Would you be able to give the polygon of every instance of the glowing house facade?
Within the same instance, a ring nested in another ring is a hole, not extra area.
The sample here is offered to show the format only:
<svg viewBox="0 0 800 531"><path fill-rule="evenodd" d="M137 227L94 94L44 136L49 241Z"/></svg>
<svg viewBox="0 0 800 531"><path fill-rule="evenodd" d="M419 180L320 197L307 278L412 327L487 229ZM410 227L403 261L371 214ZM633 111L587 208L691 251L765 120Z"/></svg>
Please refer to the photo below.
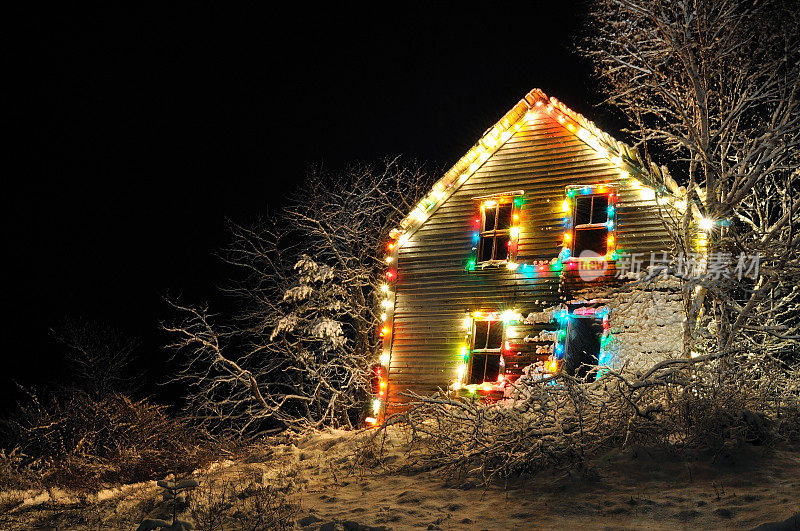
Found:
<svg viewBox="0 0 800 531"><path fill-rule="evenodd" d="M407 400L401 393L430 394L440 388L461 394L501 393L504 380L513 380L525 372L579 371L581 362L634 369L653 359L680 355L683 317L680 293L669 284L645 291L607 289L632 284L622 274L634 268L636 259L670 250L671 240L662 218L679 215L685 207L682 191L663 168L646 165L635 150L611 138L592 123L537 89L530 92L481 138L477 144L443 176L412 213L389 236L383 310L380 396L373 405L376 418Z"/></svg>

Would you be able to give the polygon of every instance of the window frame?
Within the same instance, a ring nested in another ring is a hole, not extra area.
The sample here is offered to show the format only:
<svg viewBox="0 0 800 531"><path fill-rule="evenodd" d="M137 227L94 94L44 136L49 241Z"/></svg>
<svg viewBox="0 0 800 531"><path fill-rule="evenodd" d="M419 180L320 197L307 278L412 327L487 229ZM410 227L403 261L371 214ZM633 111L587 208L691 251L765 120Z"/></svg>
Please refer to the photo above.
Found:
<svg viewBox="0 0 800 531"><path fill-rule="evenodd" d="M618 190L616 184L599 183L592 185L567 186L565 202L569 203L569 214L565 220L570 241L563 243L563 248L567 253L567 257L561 259L567 262L590 261L602 260L614 262L618 227L617 212ZM577 231L605 229L605 253L594 257L581 257L575 255L577 240ZM607 200L606 213L606 221L601 223L592 223L594 198L590 207L590 223L577 224L577 203L579 198L605 196Z"/></svg>
<svg viewBox="0 0 800 531"><path fill-rule="evenodd" d="M515 261L516 257L516 246L514 242L515 236L512 230L515 226L516 216L520 215L512 194L505 195L484 198L480 206L480 225L477 232L476 265L483 265L502 264ZM500 208L505 205L510 205L509 222L506 228L498 229ZM507 252L505 258L497 259L497 247L498 237L507 237ZM487 207L488 202L494 202L491 206L494 213L494 224L492 229L486 231ZM487 260L482 260L485 239L491 238L492 244L491 258Z"/></svg>
<svg viewBox="0 0 800 531"><path fill-rule="evenodd" d="M605 230L604 241L605 252L599 255L604 257L608 251L608 246L607 239L610 232L608 225L609 216L607 210L611 203L608 199L608 194L602 193L589 193L576 197L574 201L575 205L572 215L571 257L580 258L577 254L575 247L578 241L578 231ZM590 220L589 223L577 223L578 210L577 205L578 201L589 198L591 201L589 211ZM595 199L601 197L606 201L605 221L596 224L593 219L594 213L594 203Z"/></svg>
<svg viewBox="0 0 800 531"><path fill-rule="evenodd" d="M571 344L573 341L574 330L577 324L576 320L585 320L589 322L595 322L601 326L602 326L602 319L598 318L595 314L577 314L573 312L570 314L570 318L566 328L566 335L564 345L564 361L571 351ZM599 360L600 350L601 352L600 342L602 338L602 330L597 334L598 350L597 356Z"/></svg>
<svg viewBox="0 0 800 531"><path fill-rule="evenodd" d="M485 379L489 356L498 356L498 375L502 374L503 345L506 339L506 328L505 324L499 315L491 311L480 318L472 317L470 336L470 348L465 381L470 385L475 384L479 385L486 382L496 383L496 380L487 380ZM483 367L483 379L479 382L473 382L473 370L475 358L474 354L485 355ZM477 326L478 322L489 322L486 334L486 341L483 348L476 348ZM500 326L500 340L498 348L488 348L487 349L492 325Z"/></svg>

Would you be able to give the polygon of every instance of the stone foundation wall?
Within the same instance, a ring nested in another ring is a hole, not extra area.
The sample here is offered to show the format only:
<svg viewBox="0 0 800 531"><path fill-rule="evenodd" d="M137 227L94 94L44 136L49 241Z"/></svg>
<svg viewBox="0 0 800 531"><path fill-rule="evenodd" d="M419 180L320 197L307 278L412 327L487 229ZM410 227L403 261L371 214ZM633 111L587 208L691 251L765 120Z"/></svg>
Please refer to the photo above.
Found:
<svg viewBox="0 0 800 531"><path fill-rule="evenodd" d="M634 374L648 368L653 364L664 359L680 357L682 353L683 322L685 319L679 282L667 280L648 284L644 289L630 286L623 291L612 295L606 304L610 308L609 319L610 330L613 338L607 347L614 369Z"/></svg>

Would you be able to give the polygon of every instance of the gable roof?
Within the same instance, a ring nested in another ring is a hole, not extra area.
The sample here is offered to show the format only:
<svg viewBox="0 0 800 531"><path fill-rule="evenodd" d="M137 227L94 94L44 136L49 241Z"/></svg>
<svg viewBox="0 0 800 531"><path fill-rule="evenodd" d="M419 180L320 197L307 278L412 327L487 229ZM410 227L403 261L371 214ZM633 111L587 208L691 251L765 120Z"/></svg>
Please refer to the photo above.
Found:
<svg viewBox="0 0 800 531"><path fill-rule="evenodd" d="M541 89L533 89L513 107L493 126L488 129L473 147L452 166L433 186L431 190L388 236L398 240L398 246L402 246L409 235L422 225L436 207L442 203L522 127L522 123L530 113L546 112L567 130L623 171L627 171L630 176L660 195L683 196L685 192L671 177L666 167L646 162L637 149L617 140L598 128L595 124L553 97L548 98Z"/></svg>

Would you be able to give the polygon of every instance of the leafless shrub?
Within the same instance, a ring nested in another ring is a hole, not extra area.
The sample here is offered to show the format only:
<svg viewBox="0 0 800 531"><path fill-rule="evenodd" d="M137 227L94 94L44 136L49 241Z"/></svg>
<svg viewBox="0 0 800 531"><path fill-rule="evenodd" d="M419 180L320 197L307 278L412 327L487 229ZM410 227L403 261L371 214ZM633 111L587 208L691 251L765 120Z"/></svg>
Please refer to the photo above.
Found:
<svg viewBox="0 0 800 531"><path fill-rule="evenodd" d="M100 481L117 482L132 482L163 477L169 472L192 470L211 458L211 440L201 431L184 421L171 417L162 406L155 405L145 400L134 401L122 395L112 393L98 401L85 393L75 392L65 396L51 395L45 399L35 392L29 392L28 400L20 404L19 411L5 422L5 438L19 445L17 452L25 458L16 459L16 470L34 469L39 471L45 483L92 489L96 489Z"/></svg>
<svg viewBox="0 0 800 531"><path fill-rule="evenodd" d="M20 451L19 446L8 450L4 449L0 449L0 491L15 489L26 489L40 486L40 477L32 471L30 465L31 459Z"/></svg>
<svg viewBox="0 0 800 531"><path fill-rule="evenodd" d="M104 324L80 318L67 318L60 327L51 330L52 336L66 347L65 359L72 372L71 386L80 389L96 399L101 399L114 392L132 395L141 387L141 380L132 374L131 367L136 350L140 344L138 340L125 337L122 333Z"/></svg>
<svg viewBox="0 0 800 531"><path fill-rule="evenodd" d="M190 512L199 529L210 531L232 528L241 529L293 529L293 519L299 509L287 500L285 491L262 483L241 470L237 477L226 477L218 479L206 478L201 483L201 487L196 490L190 499Z"/></svg>
<svg viewBox="0 0 800 531"><path fill-rule="evenodd" d="M638 378L631 379L623 374L608 372L597 382L583 382L565 374L538 380L520 379L506 400L494 403L458 400L442 395L431 397L416 396L408 410L389 419L383 429L392 424L406 425L411 435L411 461L420 467L441 469L461 478L478 476L486 481L552 468L583 468L588 458L607 448L639 445L677 450L690 447L717 450L733 445L770 443L784 438L797 436L797 419L800 412L800 367L790 367L770 357L745 353L731 353L725 356L709 355L692 359L672 359L656 364Z"/></svg>
<svg viewBox="0 0 800 531"><path fill-rule="evenodd" d="M136 531L147 531L161 529L165 529L175 531L182 531L192 529L193 525L189 522L180 518L180 514L186 509L193 490L197 488L199 484L197 480L193 479L185 479L180 481L176 481L172 478L158 481L157 485L163 489L162 494L163 502L167 508L171 508L171 518L166 519L162 518L147 518L143 520Z"/></svg>

